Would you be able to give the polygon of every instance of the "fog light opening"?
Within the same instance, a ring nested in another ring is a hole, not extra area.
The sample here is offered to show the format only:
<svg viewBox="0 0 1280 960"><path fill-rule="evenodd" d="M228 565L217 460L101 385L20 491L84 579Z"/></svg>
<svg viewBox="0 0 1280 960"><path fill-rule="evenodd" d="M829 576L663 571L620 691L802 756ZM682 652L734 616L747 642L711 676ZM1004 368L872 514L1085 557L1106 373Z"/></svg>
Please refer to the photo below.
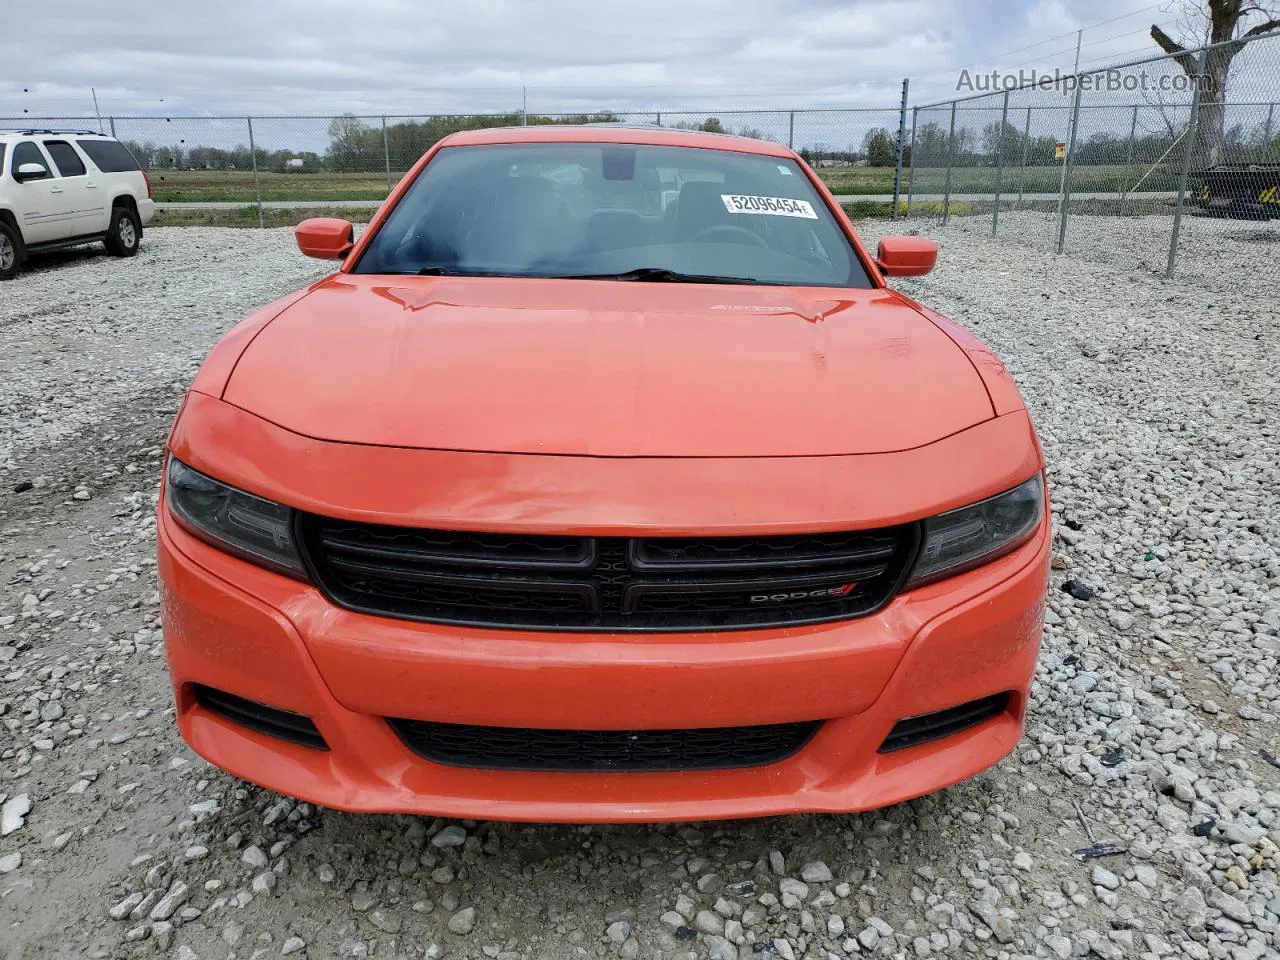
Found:
<svg viewBox="0 0 1280 960"><path fill-rule="evenodd" d="M195 684L192 688L193 696L197 704L205 709L241 726L262 734L314 749L328 750L328 745L309 717L263 704L203 685Z"/></svg>
<svg viewBox="0 0 1280 960"><path fill-rule="evenodd" d="M1004 712L1010 703L1012 694L1007 691L944 710L901 720L894 727L879 749L879 753L889 753L945 738L976 726Z"/></svg>

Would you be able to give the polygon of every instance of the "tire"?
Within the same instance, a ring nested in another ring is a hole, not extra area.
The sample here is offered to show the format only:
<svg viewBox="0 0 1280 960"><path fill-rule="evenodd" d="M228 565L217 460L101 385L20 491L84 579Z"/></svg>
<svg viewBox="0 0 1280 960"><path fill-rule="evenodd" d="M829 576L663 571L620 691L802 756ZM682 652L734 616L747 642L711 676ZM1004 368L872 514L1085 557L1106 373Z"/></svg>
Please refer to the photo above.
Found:
<svg viewBox="0 0 1280 960"><path fill-rule="evenodd" d="M103 242L107 251L116 257L132 257L137 253L142 236L142 226L136 211L129 206L121 205L113 206L109 228Z"/></svg>
<svg viewBox="0 0 1280 960"><path fill-rule="evenodd" d="M20 272L26 255L25 245L18 229L5 220L0 220L0 281L12 279Z"/></svg>

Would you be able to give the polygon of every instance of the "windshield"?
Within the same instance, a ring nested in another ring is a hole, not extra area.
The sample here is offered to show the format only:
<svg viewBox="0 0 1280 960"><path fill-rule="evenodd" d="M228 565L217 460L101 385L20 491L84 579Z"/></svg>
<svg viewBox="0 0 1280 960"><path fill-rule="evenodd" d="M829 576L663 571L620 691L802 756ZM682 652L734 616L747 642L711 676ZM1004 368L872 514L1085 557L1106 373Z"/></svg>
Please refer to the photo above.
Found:
<svg viewBox="0 0 1280 960"><path fill-rule="evenodd" d="M790 159L705 149L602 143L545 143L452 147L441 150L409 188L364 252L354 272L364 274L457 274L832 286L872 287L847 238L799 166Z"/></svg>

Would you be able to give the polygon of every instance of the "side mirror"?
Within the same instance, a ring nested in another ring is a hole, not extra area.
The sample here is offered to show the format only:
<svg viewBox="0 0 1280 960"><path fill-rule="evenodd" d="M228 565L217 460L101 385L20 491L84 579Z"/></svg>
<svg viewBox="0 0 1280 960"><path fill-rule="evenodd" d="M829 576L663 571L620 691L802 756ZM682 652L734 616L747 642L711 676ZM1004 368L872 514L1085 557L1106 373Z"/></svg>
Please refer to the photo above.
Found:
<svg viewBox="0 0 1280 960"><path fill-rule="evenodd" d="M354 246L354 227L349 221L337 218L308 218L295 227L295 239L300 250L304 255L315 258L340 260L345 258Z"/></svg>
<svg viewBox="0 0 1280 960"><path fill-rule="evenodd" d="M920 276L930 273L936 264L938 249L934 241L914 236L890 236L882 239L880 243L876 263L884 275L897 277Z"/></svg>
<svg viewBox="0 0 1280 960"><path fill-rule="evenodd" d="M24 183L30 180L43 179L49 177L49 170L42 164L37 162L21 163L13 173L15 181L19 183Z"/></svg>

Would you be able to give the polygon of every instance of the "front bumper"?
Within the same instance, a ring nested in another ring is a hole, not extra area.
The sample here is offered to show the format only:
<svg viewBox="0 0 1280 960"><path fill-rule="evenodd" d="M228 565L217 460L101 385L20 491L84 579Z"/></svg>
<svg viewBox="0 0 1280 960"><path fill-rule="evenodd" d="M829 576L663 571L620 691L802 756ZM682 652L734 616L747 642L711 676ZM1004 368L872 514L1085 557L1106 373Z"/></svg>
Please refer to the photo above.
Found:
<svg viewBox="0 0 1280 960"><path fill-rule="evenodd" d="M882 807L946 787L996 763L1018 742L1041 635L1049 549L1048 522L1018 551L969 573L901 595L879 613L862 619L807 627L707 634L585 635L470 629L397 621L340 610L313 588L243 562L194 540L162 511L158 539L166 643L182 735L197 752L222 769L268 788L336 809L512 820L589 822L715 819L801 812L846 812ZM386 717L501 726L570 729L675 729L823 720L818 733L790 758L762 767L694 772L590 773L499 771L434 764L412 753L391 730ZM195 683L310 717L331 749L315 750L256 733L196 703ZM1007 691L1013 693L1006 711L978 726L938 741L883 755L877 750L897 721Z"/></svg>

